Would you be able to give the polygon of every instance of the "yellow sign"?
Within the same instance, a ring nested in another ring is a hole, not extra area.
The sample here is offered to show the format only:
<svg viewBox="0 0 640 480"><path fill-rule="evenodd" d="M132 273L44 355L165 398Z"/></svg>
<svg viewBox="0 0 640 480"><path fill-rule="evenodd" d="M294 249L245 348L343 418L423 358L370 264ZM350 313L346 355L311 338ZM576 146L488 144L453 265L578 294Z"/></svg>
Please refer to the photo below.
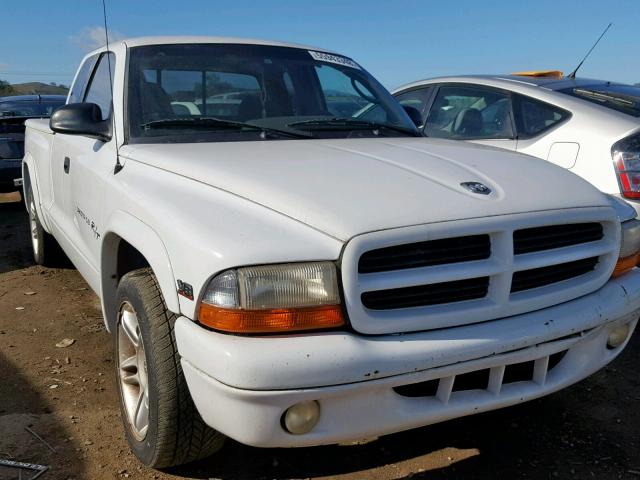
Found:
<svg viewBox="0 0 640 480"><path fill-rule="evenodd" d="M528 71L512 73L512 75L518 76L539 77L544 77L557 78L559 79L563 77L563 72L558 70L544 70L540 71Z"/></svg>

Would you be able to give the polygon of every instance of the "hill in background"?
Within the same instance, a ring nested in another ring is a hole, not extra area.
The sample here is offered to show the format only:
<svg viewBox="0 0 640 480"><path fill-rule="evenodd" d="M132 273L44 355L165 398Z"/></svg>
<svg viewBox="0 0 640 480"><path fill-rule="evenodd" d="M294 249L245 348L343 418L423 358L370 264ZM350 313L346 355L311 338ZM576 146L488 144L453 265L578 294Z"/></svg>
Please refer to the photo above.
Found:
<svg viewBox="0 0 640 480"><path fill-rule="evenodd" d="M28 95L32 94L51 95L66 95L68 92L68 87L64 85L48 84L40 82L27 82L29 83L11 84L8 92L2 92L0 89L0 95Z"/></svg>

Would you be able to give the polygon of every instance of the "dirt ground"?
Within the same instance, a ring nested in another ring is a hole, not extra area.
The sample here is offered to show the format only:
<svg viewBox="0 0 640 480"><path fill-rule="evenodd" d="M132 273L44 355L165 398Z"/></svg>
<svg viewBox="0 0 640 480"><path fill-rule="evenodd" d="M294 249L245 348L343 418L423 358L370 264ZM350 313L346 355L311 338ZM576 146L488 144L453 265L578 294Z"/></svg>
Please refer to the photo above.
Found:
<svg viewBox="0 0 640 480"><path fill-rule="evenodd" d="M129 452L122 433L113 370L111 338L103 326L98 300L72 266L48 269L32 265L26 219L22 205L0 200L0 458L46 465L51 468L41 479L271 479L294 478L373 479L480 479L513 478L640 479L640 339L637 334L625 352L611 366L568 390L516 407L388 436L364 445L290 449L255 449L230 441L218 454L204 461L163 472L143 468ZM18 471L0 468L0 480L19 479ZM75 340L72 345L62 349L55 346L65 338Z"/></svg>

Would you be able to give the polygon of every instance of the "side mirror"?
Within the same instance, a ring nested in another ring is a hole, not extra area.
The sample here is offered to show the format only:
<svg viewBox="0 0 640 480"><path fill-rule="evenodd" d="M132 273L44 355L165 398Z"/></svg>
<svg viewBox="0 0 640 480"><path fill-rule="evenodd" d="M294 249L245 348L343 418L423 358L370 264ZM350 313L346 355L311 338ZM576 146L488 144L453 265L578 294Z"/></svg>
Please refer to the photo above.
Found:
<svg viewBox="0 0 640 480"><path fill-rule="evenodd" d="M421 128L422 126L422 116L420 112L417 108L410 106L403 105L403 108L415 125L416 127Z"/></svg>
<svg viewBox="0 0 640 480"><path fill-rule="evenodd" d="M65 105L55 110L50 119L50 127L53 132L72 135L82 135L96 138L105 142L111 140L112 135L111 130L111 122L108 120L102 120L102 113L100 107L93 103L75 103Z"/></svg>

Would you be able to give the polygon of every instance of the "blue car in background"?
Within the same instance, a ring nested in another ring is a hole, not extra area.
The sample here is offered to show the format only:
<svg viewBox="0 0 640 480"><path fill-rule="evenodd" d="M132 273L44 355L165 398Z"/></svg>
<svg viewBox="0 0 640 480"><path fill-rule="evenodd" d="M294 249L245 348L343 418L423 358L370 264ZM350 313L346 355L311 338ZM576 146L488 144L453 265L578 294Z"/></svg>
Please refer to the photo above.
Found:
<svg viewBox="0 0 640 480"><path fill-rule="evenodd" d="M25 128L24 123L27 119L36 118L45 118L50 117L51 113L66 102L66 95L21 95L15 96L0 97L0 193L5 193L20 190L21 180L21 164L24 153L24 136Z"/></svg>

